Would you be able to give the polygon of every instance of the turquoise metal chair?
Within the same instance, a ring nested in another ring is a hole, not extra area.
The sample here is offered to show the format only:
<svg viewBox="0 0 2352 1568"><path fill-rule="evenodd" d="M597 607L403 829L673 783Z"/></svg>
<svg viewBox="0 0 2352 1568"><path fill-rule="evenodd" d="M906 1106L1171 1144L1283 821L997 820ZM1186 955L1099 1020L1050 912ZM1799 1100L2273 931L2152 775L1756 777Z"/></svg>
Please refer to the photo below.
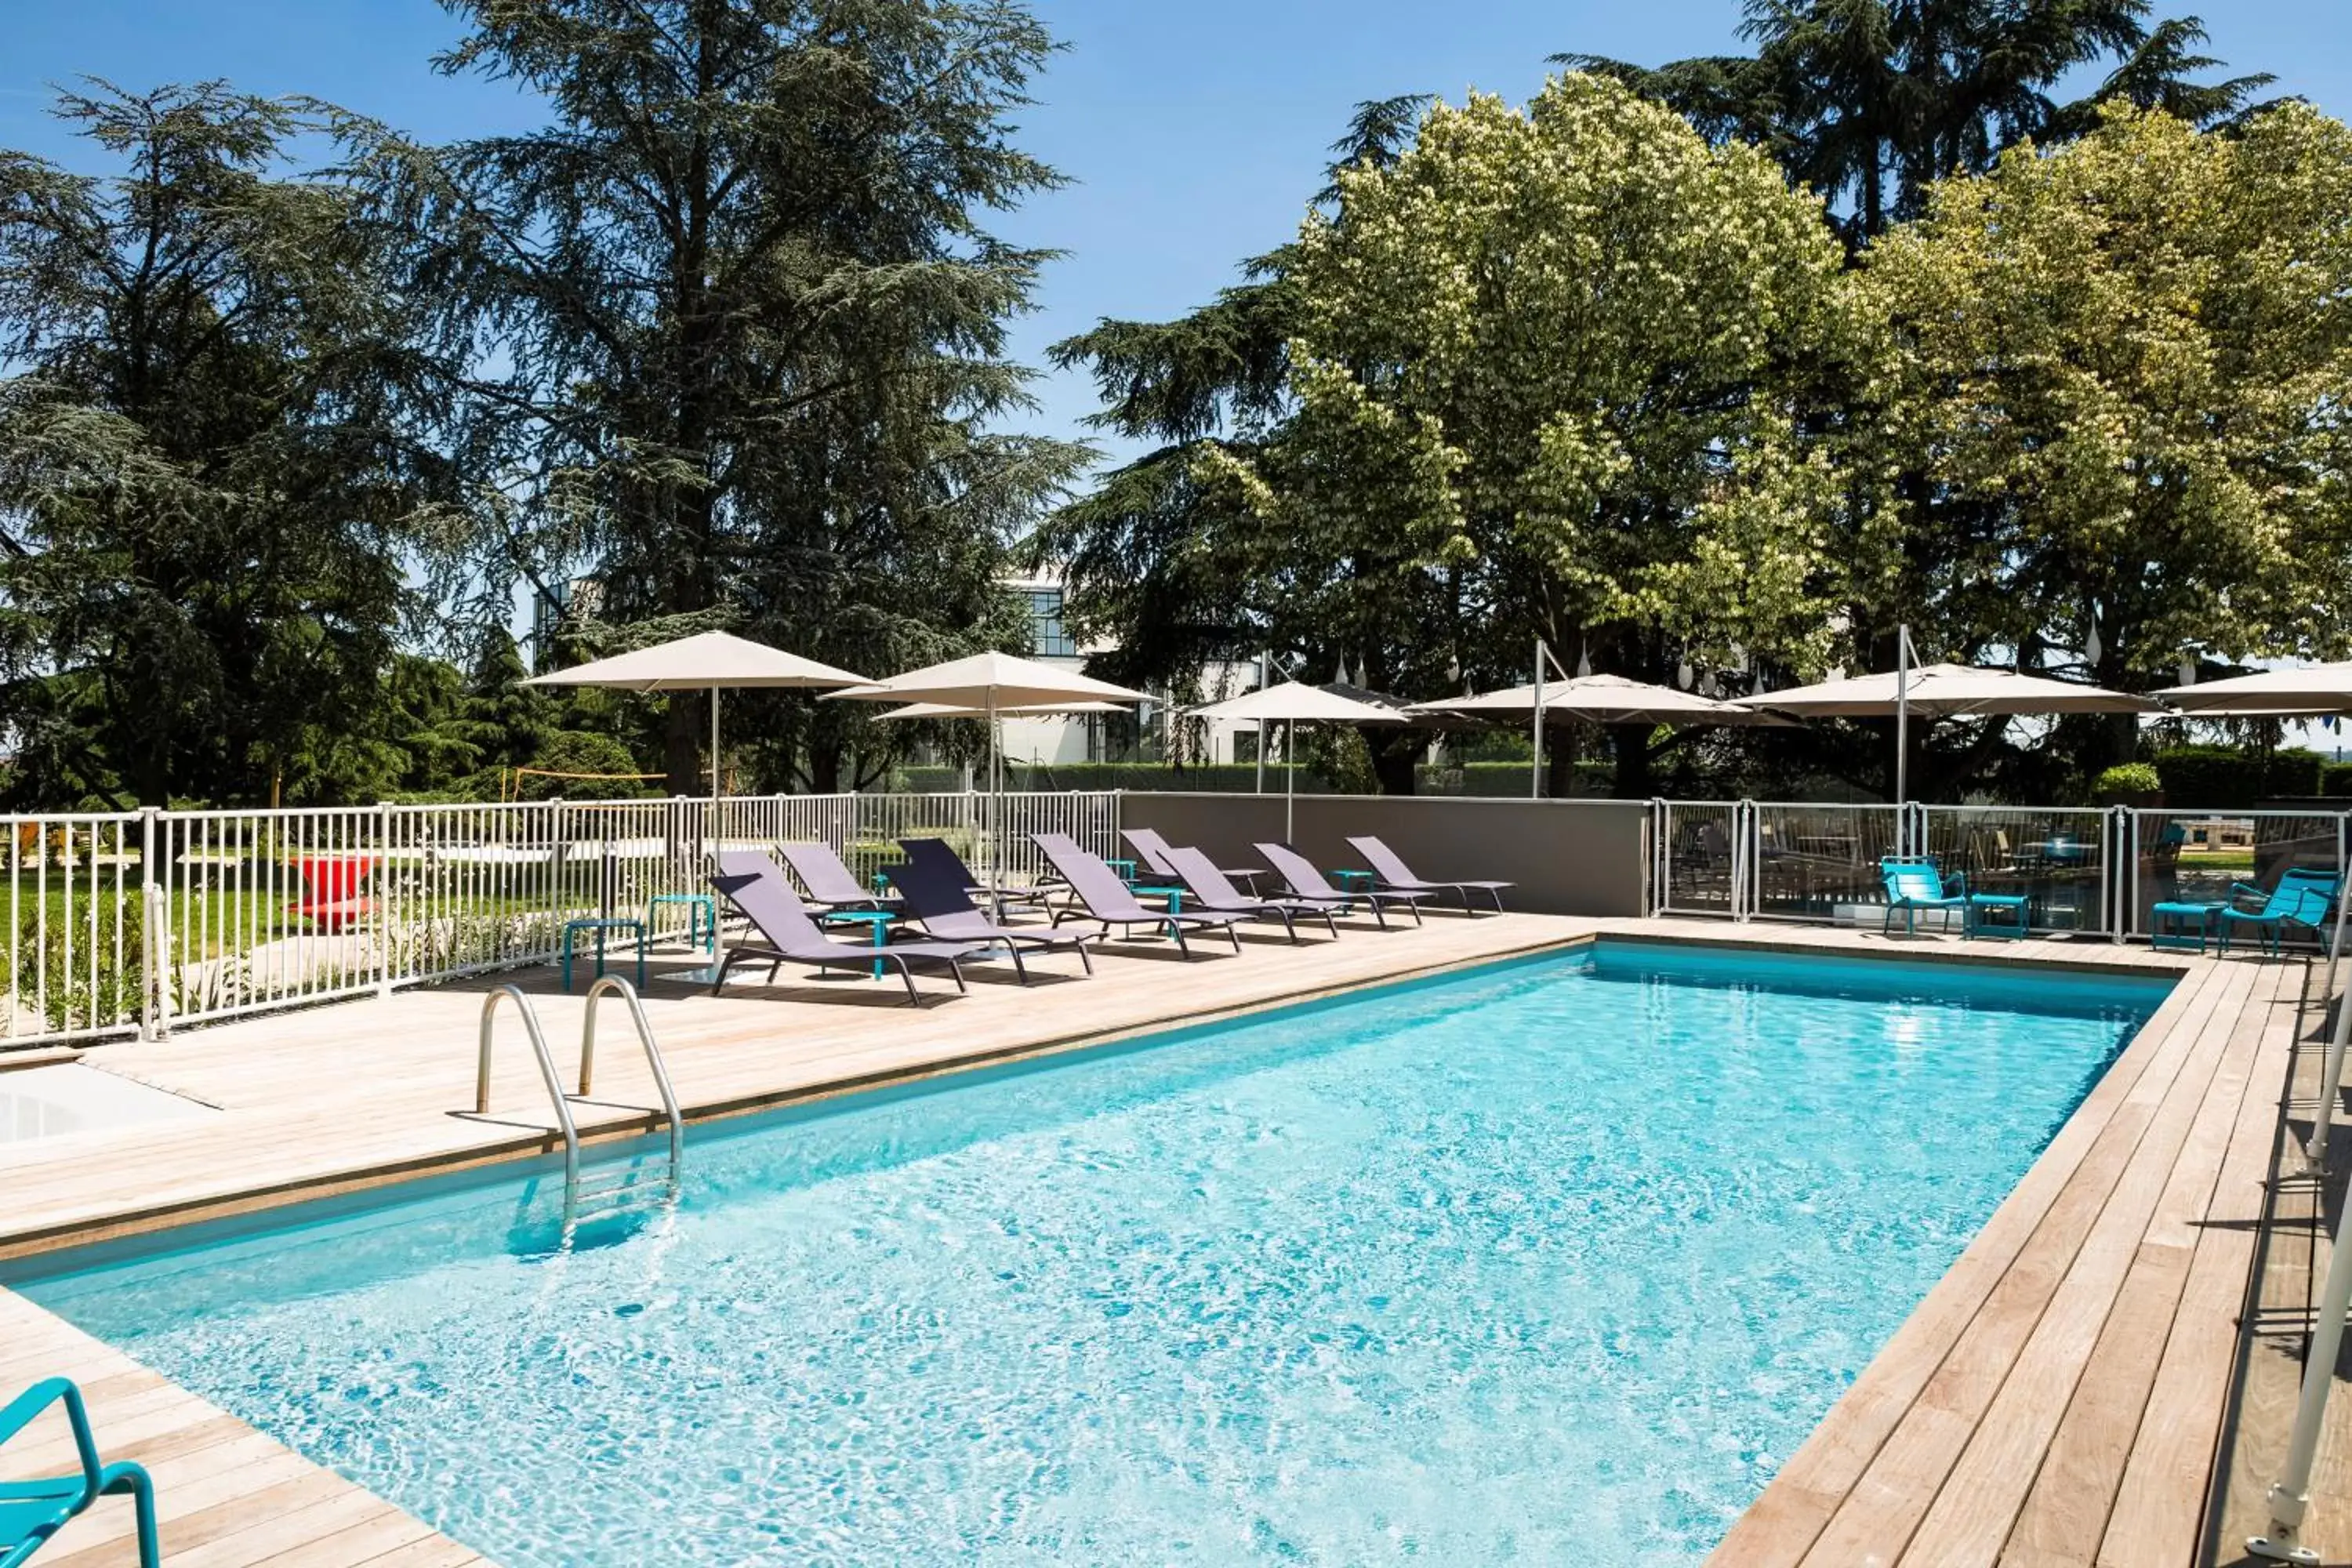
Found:
<svg viewBox="0 0 2352 1568"><path fill-rule="evenodd" d="M51 1405L62 1403L80 1462L79 1474L19 1481L0 1481L0 1568L19 1568L68 1523L89 1509L102 1496L129 1494L134 1500L140 1568L156 1568L161 1560L153 1489L147 1470L134 1462L101 1465L81 1393L70 1381L55 1377L37 1384L0 1411L0 1444L12 1439Z"/></svg>
<svg viewBox="0 0 2352 1568"><path fill-rule="evenodd" d="M1906 935L1916 934L1916 916L1921 910L1960 912L1965 931L1972 921L1971 908L1963 876L1956 872L1948 884L1933 859L1915 857L1892 857L1881 859L1880 867L1888 902L1881 929L1889 933L1896 912L1905 915Z"/></svg>
<svg viewBox="0 0 2352 1568"><path fill-rule="evenodd" d="M2268 891L2242 882L2231 887L2232 902L2217 910L2221 952L2228 952L2233 930L2251 926L2266 953L2279 953L2287 924L2305 926L2316 938L2332 919L2340 884L2336 873L2310 868L2292 868L2284 873L2276 886ZM2238 900L2261 900L2259 909L2240 908Z"/></svg>

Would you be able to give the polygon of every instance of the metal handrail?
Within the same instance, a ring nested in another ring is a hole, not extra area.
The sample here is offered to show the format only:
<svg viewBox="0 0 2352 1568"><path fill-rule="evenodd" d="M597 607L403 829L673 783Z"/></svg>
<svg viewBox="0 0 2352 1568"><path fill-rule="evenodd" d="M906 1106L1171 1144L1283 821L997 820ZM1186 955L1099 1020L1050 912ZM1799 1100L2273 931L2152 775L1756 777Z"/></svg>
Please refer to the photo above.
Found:
<svg viewBox="0 0 2352 1568"><path fill-rule="evenodd" d="M551 1100L564 1142L564 1163L567 1200L577 1190L580 1170L580 1142L570 1103L534 1009L526 994L516 985L503 984L487 995L480 1014L476 1115L486 1115L489 1111L494 1022L499 998L511 995L522 1016L528 1036Z"/></svg>
<svg viewBox="0 0 2352 1568"><path fill-rule="evenodd" d="M671 1183L675 1187L681 1179L683 1150L682 1120L675 1093L636 990L624 976L616 973L599 977L587 991L581 1048L578 1095L584 1098L591 1091L598 998L607 993L618 994L625 1002L655 1081L667 1125Z"/></svg>

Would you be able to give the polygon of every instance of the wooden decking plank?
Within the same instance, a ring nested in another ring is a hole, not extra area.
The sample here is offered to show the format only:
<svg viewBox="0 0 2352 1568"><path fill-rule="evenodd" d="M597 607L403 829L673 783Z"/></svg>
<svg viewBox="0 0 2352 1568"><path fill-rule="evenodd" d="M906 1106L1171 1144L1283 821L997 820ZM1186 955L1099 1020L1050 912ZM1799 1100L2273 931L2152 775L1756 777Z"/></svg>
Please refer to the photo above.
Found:
<svg viewBox="0 0 2352 1568"><path fill-rule="evenodd" d="M2286 1047L2293 1043L2296 1012L2282 1007L2284 1040L2273 1037L2273 1066L2258 1069L2246 1092L2246 1110L2222 1159L2210 1209L2200 1232L2189 1273L2095 1562L2103 1568L2139 1568L2164 1559L2148 1555L2195 1535L2204 1508L2238 1347L2239 1323L2263 1210L2263 1183L2278 1140L2279 1121L2275 1108Z"/></svg>
<svg viewBox="0 0 2352 1568"><path fill-rule="evenodd" d="M2240 1124L2274 1005L2284 984L2284 972L2254 989L2231 1030L2230 1047L2121 1288L2053 1434L2000 1555L2009 1568L2080 1568L2095 1559L2189 1274L2199 1228L2211 1205L2220 1163Z"/></svg>
<svg viewBox="0 0 2352 1568"><path fill-rule="evenodd" d="M1942 1357L1854 1487L1801 1560L1810 1568L1849 1568L1855 1563L1891 1563L1900 1557L2066 1277L2158 1114L2170 1101L2183 1067L2220 1052L2206 1037L2231 986L2217 977L2200 989L2034 1227L2032 1235Z"/></svg>

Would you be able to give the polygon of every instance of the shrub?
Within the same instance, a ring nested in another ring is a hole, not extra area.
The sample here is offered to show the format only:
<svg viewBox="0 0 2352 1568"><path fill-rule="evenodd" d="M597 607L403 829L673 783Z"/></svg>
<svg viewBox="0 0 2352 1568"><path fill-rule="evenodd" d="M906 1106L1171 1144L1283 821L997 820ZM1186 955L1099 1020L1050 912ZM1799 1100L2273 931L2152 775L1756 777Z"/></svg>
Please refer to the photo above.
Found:
<svg viewBox="0 0 2352 1568"><path fill-rule="evenodd" d="M2101 773L2095 781L2094 794L2100 798L2116 795L2152 795L2163 789L2163 782L2156 766L2147 763L2134 762L2111 766Z"/></svg>
<svg viewBox="0 0 2352 1568"><path fill-rule="evenodd" d="M2226 746L2200 745L2175 748L2158 753L2154 763L2169 805L2200 809L2246 810L2267 797L2315 795L2319 793L2324 758L2309 750L2281 751L2266 759Z"/></svg>
<svg viewBox="0 0 2352 1568"><path fill-rule="evenodd" d="M79 899L49 906L47 921L28 910L12 945L9 986L20 1005L34 1003L36 990L40 1012L50 1029L95 1028L139 1019L142 1006L142 984L144 962L144 907L140 889L129 887L119 903L110 892L95 893L84 883Z"/></svg>
<svg viewBox="0 0 2352 1568"><path fill-rule="evenodd" d="M2352 797L2352 763L2326 763L2321 769L2320 795L2333 798Z"/></svg>

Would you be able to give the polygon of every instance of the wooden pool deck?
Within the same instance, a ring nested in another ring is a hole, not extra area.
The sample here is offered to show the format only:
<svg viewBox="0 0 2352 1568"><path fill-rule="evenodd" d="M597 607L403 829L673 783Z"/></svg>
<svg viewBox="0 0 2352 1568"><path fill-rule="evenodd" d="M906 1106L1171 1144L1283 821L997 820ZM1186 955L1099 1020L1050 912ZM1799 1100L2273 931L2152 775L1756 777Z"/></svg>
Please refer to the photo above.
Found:
<svg viewBox="0 0 2352 1568"><path fill-rule="evenodd" d="M2263 1435L2228 1446L2233 1390L2245 1385L2248 1422L2274 1426L2276 1365L2293 1356L2241 1333L2297 1039L2305 963L2209 960L2095 943L1967 944L1971 959L2174 971L2183 982L1969 1247L1710 1559L1717 1564L2197 1564L2219 1515L2208 1500L2242 1489L2215 1479L2260 1467ZM516 1020L502 1015L491 1117L471 1115L478 1020L487 994L510 977L533 995L560 1063L577 1058L583 1006L544 970L189 1031L167 1042L95 1048L84 1061L217 1108L215 1116L0 1148L0 1258L551 1149L552 1121ZM1509 915L1376 931L1367 921L1297 950L1265 936L1187 963L1160 943L1111 948L1086 980L1067 955L1039 958L1030 990L978 964L969 997L926 977L927 1007L857 976L709 994L661 977L688 966L678 954L657 962L646 1008L689 1114L719 1115L1553 946L1602 932L1811 950L1958 956L1961 943L1823 930ZM0 1391L55 1372L83 1379L108 1457L144 1459L155 1470L173 1568L425 1567L484 1560L23 1300L0 1289ZM616 1137L647 1127L653 1089L620 1009L601 1019L595 1103L578 1108L583 1133ZM43 1553L43 1568L128 1563L129 1507L108 1501ZM2352 1543L2343 1484L2352 1442L2330 1442L2308 1539L2340 1552ZM2313 1265L2310 1215L2289 1205L2267 1218L2302 1238L2263 1271L2283 1302ZM0 1477L37 1473L63 1457L56 1442L0 1449Z"/></svg>

